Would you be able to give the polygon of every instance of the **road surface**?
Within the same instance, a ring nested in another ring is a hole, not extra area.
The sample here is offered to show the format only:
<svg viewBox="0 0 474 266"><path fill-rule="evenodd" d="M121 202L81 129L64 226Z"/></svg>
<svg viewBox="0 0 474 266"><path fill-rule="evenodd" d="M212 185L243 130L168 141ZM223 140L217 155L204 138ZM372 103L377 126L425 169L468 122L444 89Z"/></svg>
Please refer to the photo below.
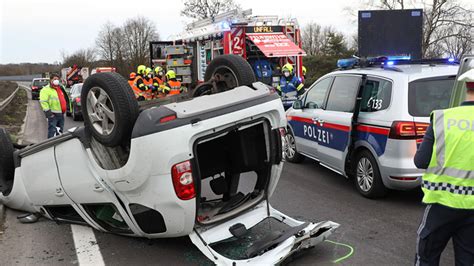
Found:
<svg viewBox="0 0 474 266"><path fill-rule="evenodd" d="M352 182L320 166L315 162L307 159L301 164L286 163L275 194L270 200L274 207L290 216L311 221L331 220L342 225L331 237L332 241L353 246L354 254L340 263L349 265L413 265L416 240L416 233L424 208L421 203L421 192L417 190L405 192L392 192L383 200L368 200L358 194ZM207 265L211 263L193 246L188 238L148 240L107 234L64 224L58 225L51 221L43 219L34 224L20 224L15 218L19 213L8 209L3 234L0 234L0 252L3 265L19 264L23 265L40 264L62 265L67 264L89 264L122 265L158 264L163 265ZM349 248L329 242L325 242L292 261L293 265L327 265L349 253ZM46 136L46 122L36 101L30 101L30 111L25 133L26 139L36 141ZM454 265L451 243L442 257L442 265ZM66 118L66 128L79 126L83 123ZM78 243L86 238L84 246Z"/></svg>

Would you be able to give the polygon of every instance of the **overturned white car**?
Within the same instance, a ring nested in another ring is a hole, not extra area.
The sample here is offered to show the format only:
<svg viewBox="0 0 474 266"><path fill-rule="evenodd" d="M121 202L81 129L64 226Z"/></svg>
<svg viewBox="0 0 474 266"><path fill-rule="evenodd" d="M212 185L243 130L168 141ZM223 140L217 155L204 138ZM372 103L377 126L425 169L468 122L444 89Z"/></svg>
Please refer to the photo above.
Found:
<svg viewBox="0 0 474 266"><path fill-rule="evenodd" d="M115 73L96 73L85 81L82 93L85 127L73 129L62 135L34 145L14 148L4 130L0 130L0 202L11 208L43 216L55 221L88 225L100 231L147 238L175 237L189 235L193 243L214 263L224 265L248 263L270 264L281 262L297 252L311 247L325 239L339 225L329 221L315 223L298 221L272 208L268 201L275 189L282 169L282 136L285 132L286 120L281 100L268 86L257 82L248 63L238 56L223 56L209 65L208 70L213 72L212 79L195 89L193 97L183 95L161 102L155 102L139 107L125 79ZM269 219L284 226L276 232L268 232L246 244L247 250L241 256L231 257L220 254L214 247L220 243L245 238L257 224Z"/></svg>

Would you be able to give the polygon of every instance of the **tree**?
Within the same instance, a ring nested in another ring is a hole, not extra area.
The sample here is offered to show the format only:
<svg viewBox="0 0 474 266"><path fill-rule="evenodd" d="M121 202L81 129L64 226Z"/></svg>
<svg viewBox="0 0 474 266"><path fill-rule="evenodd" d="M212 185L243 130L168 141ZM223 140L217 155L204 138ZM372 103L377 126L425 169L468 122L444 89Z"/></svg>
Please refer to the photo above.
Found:
<svg viewBox="0 0 474 266"><path fill-rule="evenodd" d="M82 67L88 67L90 68L95 67L96 57L96 52L93 48L90 48L86 49L81 49L69 55L64 52L62 52L63 63L62 64L63 67L67 67L71 66L75 64Z"/></svg>
<svg viewBox="0 0 474 266"><path fill-rule="evenodd" d="M116 50L115 41L114 39L115 35L114 33L117 29L117 27L110 22L106 22L108 23L104 24L96 40L96 44L98 52L101 58L104 60L111 62L111 63L115 61L117 52Z"/></svg>
<svg viewBox="0 0 474 266"><path fill-rule="evenodd" d="M327 55L332 56L340 56L347 53L348 49L347 45L345 41L344 35L341 33L336 32L335 30L329 27L325 29L325 33L324 34L325 38L324 43L322 47L322 52Z"/></svg>
<svg viewBox="0 0 474 266"><path fill-rule="evenodd" d="M320 54L322 45L324 41L324 35L323 37L322 27L318 24L314 22L310 22L310 23L304 26L302 30L302 46L303 50L305 50L308 55L316 55Z"/></svg>
<svg viewBox="0 0 474 266"><path fill-rule="evenodd" d="M156 25L148 19L143 17L136 17L136 18L127 20L123 26L121 38L123 38L124 42L124 49L125 57L130 65L134 67L141 64L148 64L150 55L149 50L149 42L155 40L159 40L159 35L156 30Z"/></svg>
<svg viewBox="0 0 474 266"><path fill-rule="evenodd" d="M221 13L232 10L236 9L240 9L240 6L233 1L235 0L184 0L184 7L181 11L181 15L187 17L195 19L202 19L211 18Z"/></svg>

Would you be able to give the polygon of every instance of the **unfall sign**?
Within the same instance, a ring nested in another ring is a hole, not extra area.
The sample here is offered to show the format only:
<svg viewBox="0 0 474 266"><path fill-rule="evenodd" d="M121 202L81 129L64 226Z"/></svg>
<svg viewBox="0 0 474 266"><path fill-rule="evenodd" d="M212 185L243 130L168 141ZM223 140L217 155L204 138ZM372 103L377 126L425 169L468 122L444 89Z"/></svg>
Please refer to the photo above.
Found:
<svg viewBox="0 0 474 266"><path fill-rule="evenodd" d="M268 57L275 57L298 56L303 56L307 54L300 48L291 40L287 36L282 33L261 33L259 34L255 33L247 34L248 38Z"/></svg>

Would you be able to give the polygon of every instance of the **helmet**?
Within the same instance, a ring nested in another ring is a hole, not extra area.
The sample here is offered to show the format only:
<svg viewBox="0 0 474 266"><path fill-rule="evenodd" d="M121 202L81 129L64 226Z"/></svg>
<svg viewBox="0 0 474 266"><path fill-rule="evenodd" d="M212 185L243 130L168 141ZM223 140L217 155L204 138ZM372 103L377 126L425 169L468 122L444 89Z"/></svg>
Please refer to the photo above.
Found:
<svg viewBox="0 0 474 266"><path fill-rule="evenodd" d="M306 75L307 71L306 67L304 66L303 65L302 70L303 75Z"/></svg>
<svg viewBox="0 0 474 266"><path fill-rule="evenodd" d="M144 65L139 65L137 69L137 74L141 75L145 74L146 66Z"/></svg>
<svg viewBox="0 0 474 266"><path fill-rule="evenodd" d="M130 79L135 79L137 74L135 72L131 72L129 76Z"/></svg>
<svg viewBox="0 0 474 266"><path fill-rule="evenodd" d="M163 68L158 66L158 68L157 66L154 70L155 74L159 74L158 73L163 71Z"/></svg>
<svg viewBox="0 0 474 266"><path fill-rule="evenodd" d="M290 64L288 63L284 65L282 69L282 72L287 71L289 71L291 75L292 72L293 74L293 66Z"/></svg>
<svg viewBox="0 0 474 266"><path fill-rule="evenodd" d="M150 68L146 68L145 73L147 75L151 74L152 73L152 69Z"/></svg>
<svg viewBox="0 0 474 266"><path fill-rule="evenodd" d="M172 79L176 78L176 74L173 70L169 70L166 74L166 78L168 79Z"/></svg>

